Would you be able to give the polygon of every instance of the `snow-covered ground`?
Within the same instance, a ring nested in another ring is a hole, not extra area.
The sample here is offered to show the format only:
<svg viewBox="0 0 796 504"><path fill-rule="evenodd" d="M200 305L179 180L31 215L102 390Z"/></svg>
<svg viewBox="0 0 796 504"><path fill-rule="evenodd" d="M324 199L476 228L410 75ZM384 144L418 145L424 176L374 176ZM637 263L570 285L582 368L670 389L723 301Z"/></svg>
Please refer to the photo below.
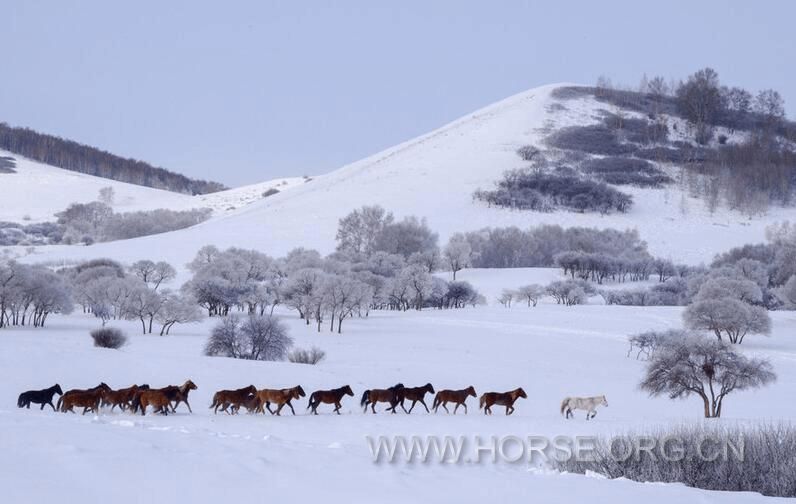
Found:
<svg viewBox="0 0 796 504"><path fill-rule="evenodd" d="M710 213L702 200L692 198L675 184L665 189L622 188L633 195L635 204L629 213L608 216L561 211L547 214L491 208L472 199L473 190L492 187L504 171L525 165L515 152L521 145L539 145L552 130L570 125L594 123L606 105L589 98L561 101L559 108L550 93L560 85L549 85L524 92L463 117L439 129L307 182L288 180L291 189L264 199L245 198L247 205L226 200L211 206L224 209L209 221L189 229L122 242L100 244L89 247L43 247L26 260L68 260L104 256L130 262L145 256L183 266L203 244L252 248L278 256L297 246L315 248L326 254L334 249L337 221L352 210L366 204L379 204L400 216L411 215L427 218L431 228L438 232L443 243L453 232L474 230L489 226L518 226L523 228L544 223L618 229L637 228L654 255L694 264L710 261L713 255L737 245L764 241L764 228L773 222L796 218L796 209L771 208L765 215L753 217L724 209ZM85 192L92 199L96 191L88 188ZM220 196L209 195L207 201Z"/></svg>
<svg viewBox="0 0 796 504"><path fill-rule="evenodd" d="M681 308L639 308L591 305L566 307L544 302L535 308L489 306L452 311L374 312L367 320L348 320L342 335L314 332L289 311L282 312L298 347L318 346L327 352L327 359L317 366L285 363L252 362L202 356L202 348L213 321L175 328L171 337L141 336L135 322L111 322L128 331L132 342L120 351L94 348L87 332L99 322L81 314L53 317L46 329L5 329L0 332L0 433L0 481L4 482L3 502L50 502L69 499L139 503L152 501L207 502L264 499L277 501L386 502L466 502L536 500L543 502L761 502L761 495L702 491L678 485L645 484L555 473L523 463L452 464L373 463L365 435L538 436L610 434L654 426L701 422L699 400L652 399L636 388L644 363L627 357L627 333L680 326ZM181 383L189 377L200 387L191 394L192 415L182 408L169 417L104 412L96 417L15 408L18 392L60 383L64 389L90 387L102 380L116 388L145 382L155 386ZM416 408L412 415L363 414L357 404L364 389L385 387L400 381L411 387L431 382L438 389L474 386L478 393L524 387L529 398L518 402L515 415L485 417L471 398L469 415L428 414ZM791 312L775 312L772 338L748 338L742 351L770 357L780 379L770 387L729 397L720 423L790 420L796 415L796 402L780 400L796 388L796 318ZM346 397L341 417L321 406L321 416L306 415L305 400L299 401L296 416L213 415L207 407L215 390L250 385L284 388L300 384L308 391L351 384L356 397ZM498 271L494 276L483 270L462 275L484 292L499 292L513 276L519 283L542 282L553 274L548 270ZM593 421L562 419L557 408L563 396L605 394L610 402Z"/></svg>

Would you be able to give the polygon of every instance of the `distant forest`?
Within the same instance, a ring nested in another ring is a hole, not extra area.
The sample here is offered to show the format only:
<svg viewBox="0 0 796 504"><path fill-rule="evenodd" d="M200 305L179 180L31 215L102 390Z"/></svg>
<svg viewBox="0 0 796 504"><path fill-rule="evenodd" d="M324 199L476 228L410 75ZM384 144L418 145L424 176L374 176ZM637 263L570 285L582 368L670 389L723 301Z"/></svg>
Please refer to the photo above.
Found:
<svg viewBox="0 0 796 504"><path fill-rule="evenodd" d="M211 193L226 189L224 185L216 182L191 179L183 175L133 159L123 158L102 150L58 137L37 132L27 128L12 127L5 123L0 123L0 149L40 162L67 170L85 174L138 185L194 195Z"/></svg>

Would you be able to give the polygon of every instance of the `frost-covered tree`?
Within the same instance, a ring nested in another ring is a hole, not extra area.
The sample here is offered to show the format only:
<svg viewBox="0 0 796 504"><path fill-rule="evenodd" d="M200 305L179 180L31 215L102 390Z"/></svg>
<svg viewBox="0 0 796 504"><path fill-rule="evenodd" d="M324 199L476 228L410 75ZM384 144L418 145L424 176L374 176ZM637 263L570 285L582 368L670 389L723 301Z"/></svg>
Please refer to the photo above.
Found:
<svg viewBox="0 0 796 504"><path fill-rule="evenodd" d="M640 388L654 396L665 395L672 399L689 397L694 394L702 399L705 418L717 418L721 416L725 397L734 391L761 387L774 381L776 377L769 362L763 359L749 358L737 352L729 345L721 341L692 336L684 339L676 339L659 347L653 353L648 363Z"/></svg>
<svg viewBox="0 0 796 504"><path fill-rule="evenodd" d="M156 263L150 260L140 260L130 265L129 272L140 279L147 284L151 286L153 290L157 290L163 282L168 282L176 277L176 270L169 263L162 261Z"/></svg>
<svg viewBox="0 0 796 504"><path fill-rule="evenodd" d="M540 299L545 295L545 289L543 286L536 284L529 284L518 288L515 292L517 298L527 301L528 307L534 306L535 307Z"/></svg>
<svg viewBox="0 0 796 504"><path fill-rule="evenodd" d="M582 279L568 280L551 282L546 288L546 293L553 297L558 304L562 304L570 306L586 303L589 296L596 294L596 290L592 285Z"/></svg>
<svg viewBox="0 0 796 504"><path fill-rule="evenodd" d="M731 270L730 276L722 276L710 277L702 283L691 304L686 309L683 315L686 326L692 329L712 331L720 341L725 334L731 343L741 343L748 333L769 335L771 323L768 313L763 307L750 304L762 302L762 292L758 285L744 278L736 270Z"/></svg>
<svg viewBox="0 0 796 504"><path fill-rule="evenodd" d="M274 361L279 360L284 360L293 342L288 333L286 326L274 316L250 316L243 318L236 315L232 315L222 319L213 329L205 348L205 354L209 356L222 356L241 359Z"/></svg>
<svg viewBox="0 0 796 504"><path fill-rule="evenodd" d="M418 265L424 268L429 273L433 273L441 268L443 261L442 257L438 248L433 248L431 249L414 253L410 255L407 261L408 264Z"/></svg>
<svg viewBox="0 0 796 504"><path fill-rule="evenodd" d="M515 291L507 289L503 289L500 295L498 296L497 300L503 307L510 308L513 300L514 300L516 294Z"/></svg>
<svg viewBox="0 0 796 504"><path fill-rule="evenodd" d="M163 297L163 303L161 308L155 316L155 320L161 325L160 336L168 335L172 327L176 324L182 324L196 322L202 320L202 313L196 301L190 298L169 291L165 291L161 294Z"/></svg>
<svg viewBox="0 0 796 504"><path fill-rule="evenodd" d="M362 254L368 258L375 250L375 241L382 231L384 227L393 223L394 219L393 215L378 205L365 206L353 211L339 221L337 235L337 250L349 254Z"/></svg>
<svg viewBox="0 0 796 504"><path fill-rule="evenodd" d="M115 191L112 186L107 186L99 189L98 200L101 202L111 207L114 203L115 195Z"/></svg>
<svg viewBox="0 0 796 504"><path fill-rule="evenodd" d="M447 265L453 273L453 280L456 281L456 273L461 270L470 266L472 257L472 248L465 235L461 233L455 233L450 238L443 251L443 256Z"/></svg>
<svg viewBox="0 0 796 504"><path fill-rule="evenodd" d="M407 259L414 253L430 251L437 248L438 235L429 228L425 219L418 219L414 216L405 218L401 221L386 224L376 236L373 244L374 250L378 250L393 254L398 254Z"/></svg>

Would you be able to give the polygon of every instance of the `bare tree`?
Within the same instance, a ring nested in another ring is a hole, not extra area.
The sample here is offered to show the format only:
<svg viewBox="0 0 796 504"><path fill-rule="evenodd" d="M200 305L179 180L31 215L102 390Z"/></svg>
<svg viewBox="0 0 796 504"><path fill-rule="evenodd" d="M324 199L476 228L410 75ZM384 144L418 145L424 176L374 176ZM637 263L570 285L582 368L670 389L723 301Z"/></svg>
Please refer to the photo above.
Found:
<svg viewBox="0 0 796 504"><path fill-rule="evenodd" d="M508 289L504 289L501 293L497 300L501 305L507 308L511 308L511 304L514 299L516 293L513 291Z"/></svg>
<svg viewBox="0 0 796 504"><path fill-rule="evenodd" d="M666 395L671 399L688 397L692 395L698 395L703 401L705 419L721 417L723 402L726 396L734 391L760 387L774 381L776 377L769 362L763 359L749 358L733 350L731 346L723 342L694 336L666 344L655 351L649 361L640 387L653 396Z"/></svg>
<svg viewBox="0 0 796 504"><path fill-rule="evenodd" d="M114 204L115 194L114 187L108 186L100 189L99 192L98 200L106 205L111 206Z"/></svg>

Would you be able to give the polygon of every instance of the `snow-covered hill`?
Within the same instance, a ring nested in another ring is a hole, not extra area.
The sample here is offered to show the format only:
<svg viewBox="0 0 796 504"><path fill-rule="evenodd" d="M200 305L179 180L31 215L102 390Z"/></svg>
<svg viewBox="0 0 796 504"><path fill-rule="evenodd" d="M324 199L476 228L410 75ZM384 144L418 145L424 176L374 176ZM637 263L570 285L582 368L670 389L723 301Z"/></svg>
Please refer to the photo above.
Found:
<svg viewBox="0 0 796 504"><path fill-rule="evenodd" d="M263 194L271 188L283 192L307 181L302 177L292 177L276 179L210 194L193 196L116 181L70 171L37 162L0 150L0 157L12 157L16 165L12 173L0 173L0 221L19 222L38 222L54 220L54 214L64 209L70 204L76 202L85 203L97 200L100 189L112 186L115 195L113 205L115 211L122 212L163 208L178 210L206 207L214 210L214 215L219 216L263 198Z"/></svg>
<svg viewBox="0 0 796 504"><path fill-rule="evenodd" d="M515 153L523 145L539 145L550 132L569 125L594 123L606 105L588 96L559 102L550 92L562 85L549 85L521 93L468 115L441 128L315 179L264 199L257 199L247 206L220 204L229 210L200 225L172 233L86 247L55 247L42 249L28 260L73 260L88 256L111 256L127 262L145 256L182 265L203 245L251 247L277 256L297 246L316 248L325 253L333 250L337 219L363 204L379 204L400 216L411 215L425 217L444 242L451 233L491 226L528 226L546 223L574 226L637 228L654 254L689 263L708 262L714 254L739 244L763 241L765 227L772 222L796 218L796 209L773 208L760 218L720 209L712 215L702 201L688 196L674 184L666 189L622 188L633 195L635 204L628 214L597 215L570 212L538 213L492 208L472 199L473 190L492 187L506 169L521 168L525 164ZM184 204L178 194L170 200ZM94 186L84 192L94 195Z"/></svg>

